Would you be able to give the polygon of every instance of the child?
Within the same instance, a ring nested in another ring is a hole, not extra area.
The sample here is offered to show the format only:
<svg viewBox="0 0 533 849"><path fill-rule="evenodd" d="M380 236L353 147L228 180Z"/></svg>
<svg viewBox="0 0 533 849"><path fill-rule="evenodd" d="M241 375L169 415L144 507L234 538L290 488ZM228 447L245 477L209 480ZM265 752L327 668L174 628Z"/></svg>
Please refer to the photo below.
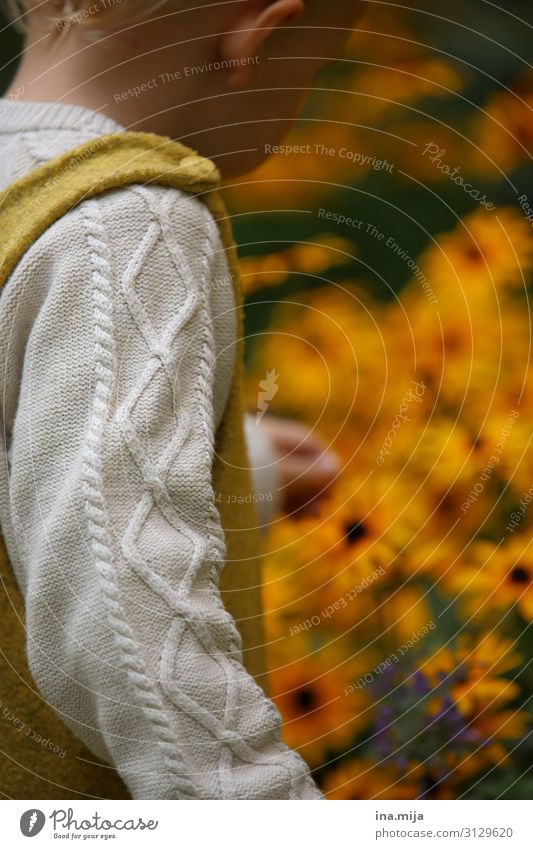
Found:
<svg viewBox="0 0 533 849"><path fill-rule="evenodd" d="M300 756L280 742L279 713L256 682L265 686L260 631L238 605L240 597L257 590L256 554L244 544L254 520L231 505L238 492L216 490L242 439L242 418L237 423L240 358L240 301L232 282L232 256L219 218L202 196L213 175L208 163L175 145L170 149L185 185L165 185L165 177L119 187L88 197L53 219L29 245L5 281L0 306L4 455L0 478L0 519L7 552L24 600L30 679L6 663L11 690L1 692L12 732L47 750L46 776L30 753L3 759L2 791L16 798L322 798ZM192 0L74 0L31 3L10 5L27 30L25 51L0 113L0 187L16 212L18 194L10 186L48 163L68 162L69 170L91 173L92 162L113 152L98 140L127 130L158 135L139 138L141 159L153 145L154 164L161 162L161 136L180 141L215 162L226 177L256 166L283 137L315 72L337 56L357 15L359 3L336 0L240 0L201 6ZM321 443L299 427L266 418L262 431L246 422L251 464L266 466L266 477L255 472L256 493L285 484L284 506L303 509L336 477L337 465ZM70 182L56 171L41 196L44 206ZM239 627L222 607L217 576ZM83 156L58 159L83 147ZM31 679L48 705L38 700Z"/></svg>

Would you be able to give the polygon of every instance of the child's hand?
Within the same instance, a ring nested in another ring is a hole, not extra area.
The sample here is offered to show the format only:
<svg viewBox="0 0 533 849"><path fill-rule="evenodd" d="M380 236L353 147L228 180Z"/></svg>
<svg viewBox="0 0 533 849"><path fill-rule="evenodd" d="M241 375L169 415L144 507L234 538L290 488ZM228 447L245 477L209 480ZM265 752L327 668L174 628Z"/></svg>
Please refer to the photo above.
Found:
<svg viewBox="0 0 533 849"><path fill-rule="evenodd" d="M320 501L328 488L340 472L341 466L338 458L321 439L316 436L305 426L297 422L268 415L262 419L262 426L270 438L273 451L278 458L276 469L279 479L281 507L286 512L301 515L317 515Z"/></svg>

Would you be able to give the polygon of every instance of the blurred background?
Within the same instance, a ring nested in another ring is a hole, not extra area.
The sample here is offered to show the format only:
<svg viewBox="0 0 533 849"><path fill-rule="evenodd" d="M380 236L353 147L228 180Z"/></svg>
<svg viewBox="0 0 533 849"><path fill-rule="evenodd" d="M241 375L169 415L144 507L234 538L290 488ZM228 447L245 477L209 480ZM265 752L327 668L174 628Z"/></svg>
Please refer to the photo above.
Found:
<svg viewBox="0 0 533 849"><path fill-rule="evenodd" d="M305 422L342 458L342 472L315 515L276 516L266 539L265 600L272 688L283 718L285 740L303 754L328 798L531 798L533 791L531 727L533 583L533 480L530 286L533 261L533 124L532 13L530 3L508 0L503 8L486 0L411 3L409 9L372 1L343 58L322 73L287 144L300 149L275 156L255 172L225 187L241 258L246 304L248 406L255 411L261 391L268 394L269 412ZM17 34L2 28L2 87L11 76L19 47Z"/></svg>

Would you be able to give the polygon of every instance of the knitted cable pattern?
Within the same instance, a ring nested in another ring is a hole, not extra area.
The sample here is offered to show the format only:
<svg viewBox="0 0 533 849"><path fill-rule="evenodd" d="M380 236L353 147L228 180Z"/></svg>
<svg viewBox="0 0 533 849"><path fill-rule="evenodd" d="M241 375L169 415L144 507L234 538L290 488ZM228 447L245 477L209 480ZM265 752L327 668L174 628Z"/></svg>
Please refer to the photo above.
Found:
<svg viewBox="0 0 533 849"><path fill-rule="evenodd" d="M163 691L180 712L201 724L219 745L218 772L223 798L236 798L234 777L240 765L267 763L278 768L281 782L289 784L289 798L297 798L305 767L300 757L276 741L280 724L279 714L273 703L268 701L242 667L241 639L233 621L220 603L208 617L203 610L201 617L190 597L207 563L213 569L209 581L216 586L217 574L223 565L225 546L211 481L213 457L212 386L214 367L214 347L210 317L204 297L194 306L201 311L199 324L203 328L194 389L202 439L202 462L205 497L204 528L200 538L191 535L190 524L183 525L165 490L164 476L192 424L179 411L176 431L178 443L171 446L155 467L149 463L131 421L131 413L135 399L144 392L153 375L151 364L159 357L168 366L172 359L169 348L193 310L190 295L172 323L157 338L135 294L135 281L152 249L156 228L149 231L132 260L123 281L122 289L135 323L151 350L152 356L139 382L120 411L120 420L126 442L146 481L150 481L152 498L168 520L193 542L193 555L188 569L176 590L170 592L166 583L158 578L139 554L134 542L154 503L150 501L141 501L122 542L123 553L133 569L167 605L174 615L161 655L160 678ZM225 676L225 692L218 691L215 696L223 714L222 718L184 692L176 678L176 659L185 629L191 631L203 651L219 665ZM269 725L263 730L262 741L273 752L267 757L248 744L237 728L239 704L250 689L266 710ZM147 200L166 245L176 264L176 271L184 274L186 264L169 227L171 195L159 205L154 203L153 193L147 193ZM210 245L217 237L216 224L206 211L204 243L201 249L203 280L209 280ZM179 345L173 360L179 365Z"/></svg>
<svg viewBox="0 0 533 849"><path fill-rule="evenodd" d="M146 364L137 381L118 408L116 417L125 443L146 487L132 514L120 545L125 561L144 583L169 609L171 623L161 652L159 673L161 689L179 712L207 730L217 745L218 755L217 771L222 798L236 798L235 774L246 765L277 767L280 774L279 785L287 785L289 798L301 798L302 781L311 783L306 766L298 754L289 750L279 741L280 717L274 704L268 700L242 666L241 638L232 618L223 607L218 591L218 574L224 563L225 545L211 480L213 457L212 389L214 366L214 342L206 295L210 256L218 229L205 209L201 283L199 291L169 224L172 193L166 193L158 204L150 191L145 196L153 218L122 279L121 290L133 321L147 348ZM162 237L174 262L176 271L184 280L186 295L182 305L164 328L156 332L136 291L136 283L157 242ZM171 527L190 542L190 559L177 586L170 586L142 555L138 541L147 519L157 508ZM163 372L172 391L175 420L174 435L159 458L152 457L132 419L136 403L146 392L157 372ZM196 443L200 442L201 460L196 471L203 478L203 515L198 528L192 516L184 516L168 492L167 478L193 426L197 432ZM180 645L187 631L198 644L198 652L210 658L224 674L224 687L215 694L222 718L180 687L179 668ZM180 331L195 314L201 330L193 385L187 388L196 398L195 413L200 419L199 426L180 405L180 367L190 343ZM240 703L250 703L251 692L268 717L268 727L261 729L261 743L271 751L268 756L248 744L237 727ZM210 610L198 609L193 596L207 584L212 588Z"/></svg>
<svg viewBox="0 0 533 849"><path fill-rule="evenodd" d="M101 585L105 605L122 664L127 673L135 700L142 709L153 729L161 749L166 767L174 780L175 798L198 798L192 782L185 776L185 765L180 754L178 742L170 727L159 699L141 661L139 647L128 624L116 582L112 544L107 525L107 512L102 490L101 467L101 452L103 435L113 397L116 369L113 327L113 310L111 272L105 233L97 201L86 201L84 223L91 256L94 311L95 363L95 388L93 405L90 417L82 473L88 534Z"/></svg>

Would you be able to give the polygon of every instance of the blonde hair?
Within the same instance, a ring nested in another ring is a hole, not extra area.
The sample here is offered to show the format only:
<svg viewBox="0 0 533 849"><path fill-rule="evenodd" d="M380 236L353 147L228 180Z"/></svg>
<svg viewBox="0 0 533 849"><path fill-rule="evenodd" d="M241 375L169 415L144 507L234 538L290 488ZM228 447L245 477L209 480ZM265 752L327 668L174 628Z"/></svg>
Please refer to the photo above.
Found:
<svg viewBox="0 0 533 849"><path fill-rule="evenodd" d="M131 22L148 18L156 11L168 4L172 0L5 0L8 15L16 28L24 33L27 28L27 16L32 12L51 29L55 28L60 31L64 31L76 24L83 24L86 29L96 35L105 32L106 28L122 18Z"/></svg>

